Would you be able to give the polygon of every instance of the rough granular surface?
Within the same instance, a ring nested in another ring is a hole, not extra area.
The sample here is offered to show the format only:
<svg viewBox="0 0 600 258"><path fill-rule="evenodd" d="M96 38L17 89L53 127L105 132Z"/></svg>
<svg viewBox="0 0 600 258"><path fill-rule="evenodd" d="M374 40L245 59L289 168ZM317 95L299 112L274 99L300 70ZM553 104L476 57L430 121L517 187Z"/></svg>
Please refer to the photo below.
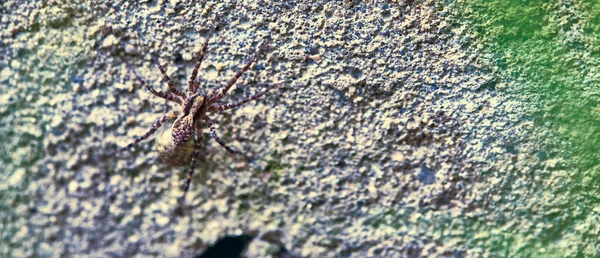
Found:
<svg viewBox="0 0 600 258"><path fill-rule="evenodd" d="M555 196L569 177L564 159L543 149L544 137L529 116L535 110L515 93L520 81L507 81L494 56L482 48L474 30L456 18L454 6L431 1L392 1L388 3L335 2L331 1L275 3L256 1L207 2L163 1L101 3L86 1L66 3L6 1L2 2L0 41L0 181L0 256L5 257L153 257L193 257L225 235L278 231L277 241L301 257L474 257L513 253L547 244L534 238L554 229L551 217L536 214L561 213ZM154 149L154 136L122 154L103 159L99 156L126 145L175 106L149 93L136 81L128 66L132 66L153 88L169 91L151 56L158 57L177 86L184 89L213 19L218 25L199 73L205 92L223 86L267 38L272 43L238 82L224 102L232 102L251 96L271 84L284 82L259 100L227 112L211 114L222 140L251 157L249 162L239 155L231 155L206 134L196 173L186 200L191 207L182 217L173 214L189 168L163 164ZM271 257L276 247L258 239L246 250L247 257ZM557 241L577 240L584 233L567 235ZM593 246L584 254L595 254Z"/></svg>

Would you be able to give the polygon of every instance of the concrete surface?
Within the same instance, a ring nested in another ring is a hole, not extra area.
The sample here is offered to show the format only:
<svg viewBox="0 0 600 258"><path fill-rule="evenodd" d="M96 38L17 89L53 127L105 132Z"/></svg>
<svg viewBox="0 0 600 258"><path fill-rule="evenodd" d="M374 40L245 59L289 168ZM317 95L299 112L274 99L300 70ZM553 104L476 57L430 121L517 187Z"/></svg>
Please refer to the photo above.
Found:
<svg viewBox="0 0 600 258"><path fill-rule="evenodd" d="M0 203L0 257L133 257L190 257L229 233L282 231L280 242L302 257L351 257L486 256L539 246L535 233L554 229L547 217L535 217L538 208L552 213L555 191L546 191L568 177L560 158L543 158L541 134L527 118L536 108L514 93L518 81L509 82L497 66L495 57L480 46L471 28L456 18L454 6L435 1L347 2L330 1L275 3L258 1L189 3L177 0L163 1L100 3L85 1L68 3L4 1L1 10L0 111L1 164ZM103 161L98 156L122 146L149 129L152 123L174 107L146 91L126 68L129 63L156 89L168 90L150 55L158 56L176 85L185 86L213 18L218 25L199 75L206 80L203 90L214 89L226 83L261 42L270 37L272 44L229 94L225 101L240 100L277 81L285 83L259 100L232 111L211 115L223 140L251 157L252 162L228 153L205 134L204 146L187 202L194 207L183 218L172 215L177 199L181 194L188 166L170 167L156 160L153 137L127 152ZM258 240L248 248L248 257L269 257L273 246ZM524 201L538 195L538 201ZM593 246L585 254L596 253Z"/></svg>

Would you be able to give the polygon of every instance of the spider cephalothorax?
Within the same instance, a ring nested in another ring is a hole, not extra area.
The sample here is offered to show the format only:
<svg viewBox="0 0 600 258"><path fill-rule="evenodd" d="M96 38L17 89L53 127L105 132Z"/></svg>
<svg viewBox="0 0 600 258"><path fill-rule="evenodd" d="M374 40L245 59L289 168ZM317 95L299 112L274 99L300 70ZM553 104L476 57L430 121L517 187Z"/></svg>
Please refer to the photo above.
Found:
<svg viewBox="0 0 600 258"><path fill-rule="evenodd" d="M151 135L168 120L175 119L172 127L157 137L156 144L156 149L162 160L170 164L179 164L189 161L191 156L190 169L184 188L183 201L189 188L195 165L201 145L203 127L207 125L210 131L210 136L214 139L230 153L241 153L229 147L217 136L213 123L207 114L211 112L233 109L251 101L259 98L274 86L269 86L263 91L251 97L235 103L220 105L216 103L224 97L228 91L236 82L239 77L247 70L260 54L263 49L267 46L267 42L263 43L252 58L245 65L225 86L206 95L199 92L200 83L197 77L198 70L205 55L209 40L213 30L212 28L202 48L189 81L189 88L187 92L175 88L164 69L156 59L155 61L170 89L171 93L158 92L150 86L132 69L137 80L155 95L178 104L180 108L165 115L155 122L150 130L125 147L119 149L113 153L124 151L128 149Z"/></svg>

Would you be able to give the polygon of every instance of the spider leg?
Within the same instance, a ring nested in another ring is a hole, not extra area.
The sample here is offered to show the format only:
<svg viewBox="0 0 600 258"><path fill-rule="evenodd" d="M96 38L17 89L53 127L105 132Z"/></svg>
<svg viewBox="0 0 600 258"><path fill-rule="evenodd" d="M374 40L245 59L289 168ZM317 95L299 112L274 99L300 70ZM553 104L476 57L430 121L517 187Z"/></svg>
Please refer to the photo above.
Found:
<svg viewBox="0 0 600 258"><path fill-rule="evenodd" d="M128 149L132 147L141 141L148 138L151 135L156 132L157 129L161 127L164 123L166 121L170 119L176 118L178 115L178 111L173 111L163 116L152 125L151 129L141 136L136 138L135 140L126 146L118 149L114 151L107 155L105 156L110 156Z"/></svg>
<svg viewBox="0 0 600 258"><path fill-rule="evenodd" d="M220 91L216 91L211 94L211 101L213 102L219 100L225 96L225 95L228 91L236 82L243 73L249 69L252 64L266 47L267 46L269 41L265 41L259 48L255 54L241 70L237 72L234 76Z"/></svg>
<svg viewBox="0 0 600 258"><path fill-rule="evenodd" d="M214 31L215 25L213 21L213 24L205 41L201 50L200 55L197 60L195 65L191 76L189 82L189 94L191 95L195 94L198 86L200 82L196 83L196 79L198 71L199 68L205 56L206 51L208 46L208 43Z"/></svg>
<svg viewBox="0 0 600 258"><path fill-rule="evenodd" d="M211 106L209 110L216 110L220 112L227 110L236 108L251 101L259 99L262 96L270 90L276 86L277 85L271 85L267 87L267 89L248 98L235 103L220 105L215 106Z"/></svg>
<svg viewBox="0 0 600 258"><path fill-rule="evenodd" d="M208 123L211 137L215 140L224 148L230 153L235 154L239 154L243 156L248 161L250 161L249 157L247 156L242 152L234 149L225 144L216 133L216 131L214 127L214 123L206 116L204 116L204 120Z"/></svg>
<svg viewBox="0 0 600 258"><path fill-rule="evenodd" d="M173 93L183 98L187 97L186 96L186 94L182 91L179 90L174 87L169 76L166 73L166 72L160 63L157 59L153 57L153 59L160 71L167 83L169 88L170 88Z"/></svg>
<svg viewBox="0 0 600 258"><path fill-rule="evenodd" d="M199 124L198 122L196 125L196 139L193 154L191 161L190 168L184 187L184 193L182 197L181 198L181 203L185 203L185 197L189 189L192 179L196 162L201 148L202 136L202 129Z"/></svg>
<svg viewBox="0 0 600 258"><path fill-rule="evenodd" d="M176 96L169 93L159 92L150 86L139 76L135 70L136 69L131 68L131 70L134 74L137 80L147 89L152 93L157 96L177 103L182 105L181 99L180 99Z"/></svg>

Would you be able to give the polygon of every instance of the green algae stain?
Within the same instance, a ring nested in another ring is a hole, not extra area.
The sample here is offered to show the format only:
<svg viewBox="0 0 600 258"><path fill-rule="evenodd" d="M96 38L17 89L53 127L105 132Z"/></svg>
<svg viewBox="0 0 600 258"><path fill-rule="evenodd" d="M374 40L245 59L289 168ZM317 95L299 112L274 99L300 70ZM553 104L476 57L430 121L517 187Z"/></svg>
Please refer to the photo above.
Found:
<svg viewBox="0 0 600 258"><path fill-rule="evenodd" d="M505 80L511 87L504 89L505 93L511 94L534 109L528 117L536 126L536 135L534 139L545 151L536 153L545 169L551 172L542 177L546 182L557 181L561 183L539 184L537 189L531 189L538 196L552 196L552 199L523 200L523 205L538 202L544 203L539 208L530 210L520 218L509 218L503 223L482 228L483 231L492 231L511 222L531 223L532 228L518 227L506 232L514 244L509 244L504 237L489 235L490 241L479 244L491 246L499 255L545 257L549 254L570 257L599 255L596 249L600 242L597 238L599 230L597 221L600 211L596 208L600 202L600 91L600 1L558 1L474 0L465 1L459 0L451 3L457 18L472 28L476 44L482 44L485 51L493 54ZM557 160L564 161L559 167L550 165ZM545 230L538 232L534 229L539 225L543 225ZM553 208L562 211L558 213L552 211ZM534 233L535 238L525 237Z"/></svg>
<svg viewBox="0 0 600 258"><path fill-rule="evenodd" d="M545 20L549 10L549 5L534 1L458 1L458 5L461 10L463 16L467 16L473 23L475 31L481 34L491 42L503 42L523 40L546 35L550 32L545 26Z"/></svg>

